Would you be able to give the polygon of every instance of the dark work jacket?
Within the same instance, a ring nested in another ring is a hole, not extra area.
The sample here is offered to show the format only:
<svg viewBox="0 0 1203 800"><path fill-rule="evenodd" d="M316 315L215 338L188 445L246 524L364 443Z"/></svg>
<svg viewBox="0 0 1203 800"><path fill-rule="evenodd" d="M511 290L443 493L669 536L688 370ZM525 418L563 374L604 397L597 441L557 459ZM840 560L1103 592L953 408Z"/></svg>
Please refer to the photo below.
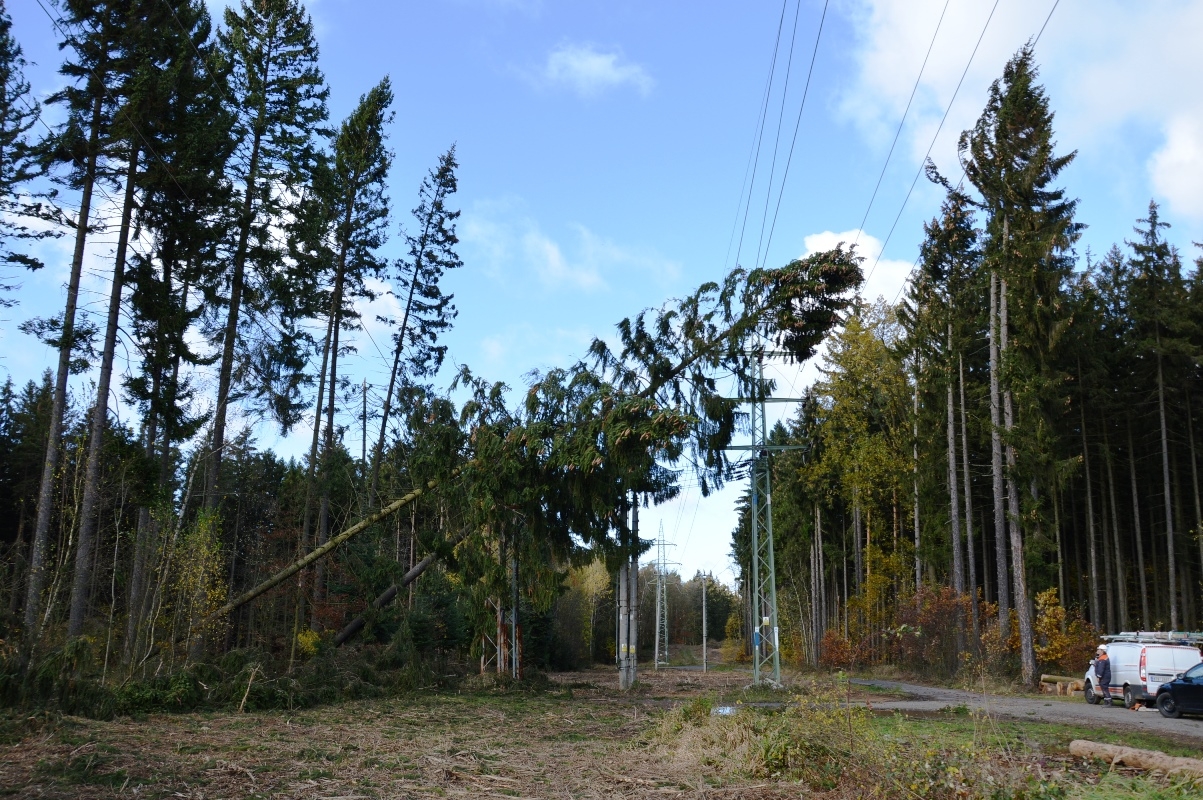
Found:
<svg viewBox="0 0 1203 800"><path fill-rule="evenodd" d="M1095 663L1095 675L1100 686L1108 686L1111 681L1111 669L1109 659L1097 659Z"/></svg>

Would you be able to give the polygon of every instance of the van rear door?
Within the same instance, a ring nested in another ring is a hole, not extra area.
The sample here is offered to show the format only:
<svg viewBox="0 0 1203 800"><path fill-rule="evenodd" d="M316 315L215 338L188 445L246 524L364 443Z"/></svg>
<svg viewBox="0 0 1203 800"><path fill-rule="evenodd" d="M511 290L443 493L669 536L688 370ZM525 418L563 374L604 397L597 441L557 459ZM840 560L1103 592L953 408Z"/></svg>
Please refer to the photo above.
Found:
<svg viewBox="0 0 1203 800"><path fill-rule="evenodd" d="M1151 644L1146 647L1146 657L1147 693L1151 696L1155 696L1161 685L1174 679L1181 671L1177 666L1175 656L1176 647L1161 645Z"/></svg>

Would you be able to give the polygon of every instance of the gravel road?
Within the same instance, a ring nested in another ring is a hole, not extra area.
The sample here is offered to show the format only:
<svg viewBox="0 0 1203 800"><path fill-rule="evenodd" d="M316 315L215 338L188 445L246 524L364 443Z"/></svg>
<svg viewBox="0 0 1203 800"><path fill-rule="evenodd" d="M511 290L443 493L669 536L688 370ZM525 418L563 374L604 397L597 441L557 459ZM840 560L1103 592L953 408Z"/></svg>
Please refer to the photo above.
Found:
<svg viewBox="0 0 1203 800"><path fill-rule="evenodd" d="M905 700L883 699L870 703L874 709L895 709L903 711L937 711L947 707L961 705L996 716L1024 719L1034 719L1072 724L1098 726L1115 731L1138 730L1203 744L1203 720L1186 718L1175 720L1164 718L1153 707L1132 711L1117 705L1110 708L1101 705L1090 705L1080 698L1072 700L986 694L883 680L852 679L854 684L879 687L908 694Z"/></svg>

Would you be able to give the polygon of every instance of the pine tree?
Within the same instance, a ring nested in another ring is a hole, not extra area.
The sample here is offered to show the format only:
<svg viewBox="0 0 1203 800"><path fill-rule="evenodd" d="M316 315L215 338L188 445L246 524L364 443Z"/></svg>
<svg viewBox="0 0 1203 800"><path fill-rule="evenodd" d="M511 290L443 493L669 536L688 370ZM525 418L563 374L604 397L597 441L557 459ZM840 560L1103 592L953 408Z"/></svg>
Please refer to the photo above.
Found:
<svg viewBox="0 0 1203 800"><path fill-rule="evenodd" d="M294 305L304 294L282 283L280 268L285 249L277 245L273 227L286 227L289 217L300 209L298 201L317 161L314 137L325 133L327 87L317 65L318 53L311 21L298 0L243 0L238 9L227 9L220 39L223 60L230 65L230 102L240 111L235 133L237 156L231 163L232 182L241 188L234 225L219 338L221 350L206 482L206 506L216 507L230 402L239 396L234 384L236 358L258 352L262 354L284 349L275 362L298 366L301 362L294 348L305 344L302 336L286 336L239 349L244 337L254 341L252 319L260 315L283 322L286 330L313 308L308 304ZM273 398L272 403L288 425L293 419L293 395L300 381L286 378L285 396ZM258 369L259 375L274 375L274 368Z"/></svg>
<svg viewBox="0 0 1203 800"><path fill-rule="evenodd" d="M381 412L380 433L373 451L367 494L367 508L373 507L377 489L380 466L394 394L408 342L407 376L415 377L433 374L441 364L447 347L437 345L439 335L448 329L457 312L452 302L454 296L443 293L439 283L445 271L463 266L454 248L458 242L454 225L461 212L447 208L447 200L457 189L455 150L454 146L439 158L438 166L425 176L419 191L419 205L413 210L414 230L405 234L409 250L408 258L395 262L395 293L407 297L401 321L381 320L396 325L393 360L388 387Z"/></svg>
<svg viewBox="0 0 1203 800"><path fill-rule="evenodd" d="M12 34L12 22L4 2L0 0L0 263L34 270L43 266L39 260L28 254L13 249L19 241L45 238L58 232L53 229L38 230L28 227L26 220L30 218L46 218L47 214L38 201L28 195L30 182L44 173L31 132L37 123L41 110L24 75L25 62L22 49ZM0 294L0 308L10 307L16 302ZM0 293L14 291L16 285L0 283ZM8 275L0 275L0 280L9 280Z"/></svg>
<svg viewBox="0 0 1203 800"><path fill-rule="evenodd" d="M91 206L99 174L99 159L112 145L110 134L116 104L112 93L126 21L126 6L121 2L88 3L81 0L66 0L59 28L67 33L59 48L71 50L74 60L67 60L59 71L73 83L50 97L49 102L65 106L68 118L62 129L46 144L47 158L71 165L65 183L80 191L79 211L70 224L76 232L64 313L46 327L53 328L59 354L50 418L26 588L24 625L27 642L33 642L38 633L55 491L66 404L68 375L82 367L72 358L79 344L76 315L84 250L90 226Z"/></svg>
<svg viewBox="0 0 1203 800"><path fill-rule="evenodd" d="M1075 155L1054 155L1053 116L1043 88L1036 83L1038 76L1031 47L1026 45L1006 65L1002 78L991 85L986 108L973 129L963 133L958 147L966 175L981 195L981 205L987 216L984 260L999 278L998 322L1008 527L1010 532L1012 580L1021 641L1020 651L1024 683L1035 681L1031 600L1028 590L1019 487L1031 482L1033 514L1039 517L1038 483L1048 479L1047 455L1037 440L1047 426L1046 409L1059 384L1053 375L1054 352L1065 325L1063 287L1073 267L1072 247L1083 227L1074 221L1076 202L1051 185Z"/></svg>

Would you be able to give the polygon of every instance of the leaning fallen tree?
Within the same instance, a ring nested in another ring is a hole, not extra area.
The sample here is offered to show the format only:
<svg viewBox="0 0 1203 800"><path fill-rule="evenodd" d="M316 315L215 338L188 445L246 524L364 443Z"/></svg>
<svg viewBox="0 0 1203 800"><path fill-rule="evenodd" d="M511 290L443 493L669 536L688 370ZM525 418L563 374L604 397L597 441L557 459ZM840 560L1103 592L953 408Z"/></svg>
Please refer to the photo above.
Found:
<svg viewBox="0 0 1203 800"><path fill-rule="evenodd" d="M347 541L417 500L420 497L439 486L440 481L431 479L424 488L417 488L366 517L300 558L254 587L221 607L208 616L210 620L221 619L275 587L300 571L328 555ZM455 468L449 477L453 477L459 473L461 469Z"/></svg>
<svg viewBox="0 0 1203 800"><path fill-rule="evenodd" d="M861 259L841 244L831 251L815 254L775 269L733 270L722 283L707 283L683 300L618 324L621 351L613 354L605 343L596 339L590 349L591 367L579 363L574 371L591 371L597 394L610 400L594 404L599 414L594 425L621 428L606 433L618 442L632 438L649 451L681 453L686 446L706 492L721 485L729 470L724 451L735 431L735 402L718 394L717 376L734 377L740 396L762 396L766 387L754 368L757 352L769 339L799 362L808 359L851 303L849 293L862 285ZM492 470L496 465L478 456L380 508L210 614L207 620L221 619L334 552L337 548L465 471ZM587 442L583 447L552 462L558 476L591 472L606 456ZM631 436L631 401L649 424L642 434ZM401 580L407 586L433 562L433 553ZM339 645L363 627L362 616L338 633ZM676 429L668 436L678 441L670 449L654 430ZM392 587L375 603L387 604L397 594ZM692 422L684 432L676 423L683 418ZM566 441L555 433L543 442ZM597 441L596 437L574 437L577 442Z"/></svg>
<svg viewBox="0 0 1203 800"><path fill-rule="evenodd" d="M372 609L378 611L383 609L393 602L400 589L405 588L420 576L436 559L438 554L433 552L428 554L403 575L401 579L387 589L372 602ZM337 647L342 645L363 629L367 621L367 612L365 611L341 629L334 639L334 645ZM447 544L451 549L467 538L470 529L464 529Z"/></svg>

